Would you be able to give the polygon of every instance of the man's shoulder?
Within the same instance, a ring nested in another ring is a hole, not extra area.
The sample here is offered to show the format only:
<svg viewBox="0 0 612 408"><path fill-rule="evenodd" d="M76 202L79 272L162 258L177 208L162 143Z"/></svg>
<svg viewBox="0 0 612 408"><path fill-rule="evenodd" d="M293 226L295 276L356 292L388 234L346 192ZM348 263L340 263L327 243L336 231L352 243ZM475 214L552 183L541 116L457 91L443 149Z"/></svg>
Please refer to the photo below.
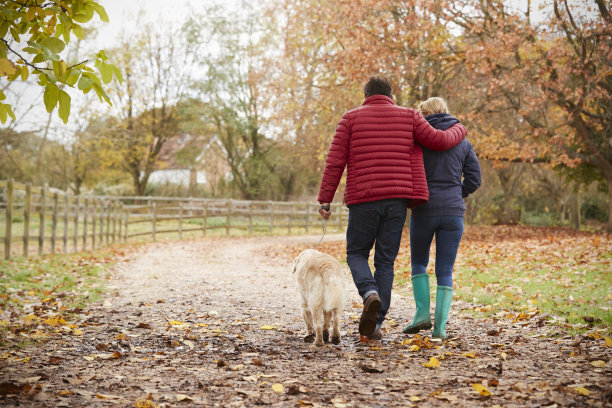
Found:
<svg viewBox="0 0 612 408"><path fill-rule="evenodd" d="M401 106L397 105L387 105L361 105L349 110L344 114L350 116L358 114L362 112L379 111L397 112L399 114L404 115L408 115L412 116L416 111L415 109Z"/></svg>

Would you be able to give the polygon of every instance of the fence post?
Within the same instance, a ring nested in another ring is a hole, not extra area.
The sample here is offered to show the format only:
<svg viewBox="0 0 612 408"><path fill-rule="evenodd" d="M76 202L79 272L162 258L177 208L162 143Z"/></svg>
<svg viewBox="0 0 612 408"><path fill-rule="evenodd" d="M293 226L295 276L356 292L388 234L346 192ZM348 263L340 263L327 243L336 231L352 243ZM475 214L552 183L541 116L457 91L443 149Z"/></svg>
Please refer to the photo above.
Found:
<svg viewBox="0 0 612 408"><path fill-rule="evenodd" d="M11 251L12 228L13 206L13 194L14 184L13 179L9 179L7 187L7 196L6 219L5 231L4 252L4 259L10 259Z"/></svg>
<svg viewBox="0 0 612 408"><path fill-rule="evenodd" d="M249 206L249 219L248 234L250 235L252 234L253 220L253 201L250 201Z"/></svg>
<svg viewBox="0 0 612 408"><path fill-rule="evenodd" d="M68 241L68 231L69 203L69 195L68 191L65 191L64 196L64 210L63 223L64 227L63 240L63 253L65 254L67 253ZM76 249L75 247L75 251L76 253Z"/></svg>
<svg viewBox="0 0 612 408"><path fill-rule="evenodd" d="M53 195L53 203L52 224L51 249L51 253L55 253L56 240L57 220L58 195L57 191Z"/></svg>
<svg viewBox="0 0 612 408"><path fill-rule="evenodd" d="M29 235L31 211L31 183L27 183L26 186L25 207L24 210L24 225L23 248L23 255L27 258L29 251Z"/></svg>
<svg viewBox="0 0 612 408"><path fill-rule="evenodd" d="M306 212L305 227L305 232L308 233L309 231L310 216L311 210L311 206L309 203L306 208Z"/></svg>
<svg viewBox="0 0 612 408"><path fill-rule="evenodd" d="M99 223L99 246L102 247L104 246L104 211L105 203L103 199L101 199L100 202Z"/></svg>
<svg viewBox="0 0 612 408"><path fill-rule="evenodd" d="M288 234L291 234L292 221L294 210L294 203L291 203L290 208L288 220Z"/></svg>
<svg viewBox="0 0 612 408"><path fill-rule="evenodd" d="M204 204L203 211L203 222L202 227L203 231L203 235L206 236L207 225L208 211L208 202L207 200Z"/></svg>
<svg viewBox="0 0 612 408"><path fill-rule="evenodd" d="M129 218L129 210L124 208L125 227L124 230L124 242L127 242L128 238L128 234Z"/></svg>
<svg viewBox="0 0 612 408"><path fill-rule="evenodd" d="M106 230L105 239L106 245L108 246L110 242L110 232L111 220L112 202L110 199L107 203L106 208Z"/></svg>
<svg viewBox="0 0 612 408"><path fill-rule="evenodd" d="M183 207L183 203L182 200L179 204L179 224L178 229L179 239L182 239L182 225Z"/></svg>
<svg viewBox="0 0 612 408"><path fill-rule="evenodd" d="M151 204L151 209L152 227L152 241L156 241L156 202L152 201Z"/></svg>
<svg viewBox="0 0 612 408"><path fill-rule="evenodd" d="M82 241L83 251L86 251L87 245L87 231L88 211L88 198L85 198L84 201L83 223L83 234Z"/></svg>
<svg viewBox="0 0 612 408"><path fill-rule="evenodd" d="M115 243L116 239L117 229L117 212L119 209L118 203L114 200L112 203L113 212L112 210L112 226L111 243Z"/></svg>
<svg viewBox="0 0 612 408"><path fill-rule="evenodd" d="M74 252L78 252L78 227L80 215L80 198L79 196L75 196L75 201L74 206L75 204L74 221L74 227L73 240Z"/></svg>
<svg viewBox="0 0 612 408"><path fill-rule="evenodd" d="M274 202L271 201L269 202L270 206L270 213L269 228L269 232L272 233L273 229L274 210Z"/></svg>
<svg viewBox="0 0 612 408"><path fill-rule="evenodd" d="M41 197L39 217L40 224L39 227L39 238L38 236L39 245L38 252L41 257L43 254L44 248L45 216L46 199L47 187L47 183L45 183L42 189L41 193Z"/></svg>
<svg viewBox="0 0 612 408"><path fill-rule="evenodd" d="M231 219L232 205L232 201L230 198L227 203L227 207L226 226L226 235L229 235L231 226Z"/></svg>
<svg viewBox="0 0 612 408"><path fill-rule="evenodd" d="M122 232L123 222L124 206L122 202L119 202L118 205L118 234L117 239L120 243L122 240L122 236L123 238Z"/></svg>

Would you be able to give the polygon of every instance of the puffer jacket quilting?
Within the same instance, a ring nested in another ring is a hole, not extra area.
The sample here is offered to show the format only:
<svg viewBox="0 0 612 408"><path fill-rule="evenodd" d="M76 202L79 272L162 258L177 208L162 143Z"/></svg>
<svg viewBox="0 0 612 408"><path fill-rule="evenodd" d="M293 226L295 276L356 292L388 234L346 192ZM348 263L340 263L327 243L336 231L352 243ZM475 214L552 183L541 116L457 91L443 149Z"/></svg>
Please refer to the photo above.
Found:
<svg viewBox="0 0 612 408"><path fill-rule="evenodd" d="M382 95L375 95L366 99L362 106L346 112L338 124L327 158L318 199L320 203L332 201L345 167L347 168L347 181L344 202L348 205L391 198L408 198L410 208L428 201L428 195L421 145L434 150L445 150L453 147L466 137L466 128L459 123L444 131L433 129L417 110L396 106L392 99Z"/></svg>

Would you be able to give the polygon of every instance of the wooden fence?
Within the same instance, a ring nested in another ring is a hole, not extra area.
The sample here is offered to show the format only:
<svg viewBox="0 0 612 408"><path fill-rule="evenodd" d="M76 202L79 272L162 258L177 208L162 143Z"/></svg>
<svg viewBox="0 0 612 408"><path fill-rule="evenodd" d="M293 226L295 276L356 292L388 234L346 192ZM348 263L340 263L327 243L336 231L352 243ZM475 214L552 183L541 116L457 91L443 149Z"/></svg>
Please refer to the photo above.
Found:
<svg viewBox="0 0 612 408"><path fill-rule="evenodd" d="M91 250L115 243L150 239L155 242L162 233L178 239L209 234L240 235L287 233L320 233L322 223L317 203L258 201L245 201L229 199L173 198L169 197L76 196L68 192L46 187L35 187L9 181L0 181L0 231L5 259L18 255L29 256L35 254L77 252ZM348 211L345 206L334 203L332 207L333 214L326 229L341 231L345 230L348 219Z"/></svg>

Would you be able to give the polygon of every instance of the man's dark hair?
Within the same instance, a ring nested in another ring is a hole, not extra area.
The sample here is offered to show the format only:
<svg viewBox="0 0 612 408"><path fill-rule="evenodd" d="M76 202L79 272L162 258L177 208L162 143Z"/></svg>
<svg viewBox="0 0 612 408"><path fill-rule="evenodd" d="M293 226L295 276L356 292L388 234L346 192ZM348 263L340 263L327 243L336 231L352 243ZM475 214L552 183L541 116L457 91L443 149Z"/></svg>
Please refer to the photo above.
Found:
<svg viewBox="0 0 612 408"><path fill-rule="evenodd" d="M367 98L373 95L383 95L391 97L392 93L392 89L390 81L386 78L382 76L370 76L369 81L365 84L364 89L365 98Z"/></svg>

